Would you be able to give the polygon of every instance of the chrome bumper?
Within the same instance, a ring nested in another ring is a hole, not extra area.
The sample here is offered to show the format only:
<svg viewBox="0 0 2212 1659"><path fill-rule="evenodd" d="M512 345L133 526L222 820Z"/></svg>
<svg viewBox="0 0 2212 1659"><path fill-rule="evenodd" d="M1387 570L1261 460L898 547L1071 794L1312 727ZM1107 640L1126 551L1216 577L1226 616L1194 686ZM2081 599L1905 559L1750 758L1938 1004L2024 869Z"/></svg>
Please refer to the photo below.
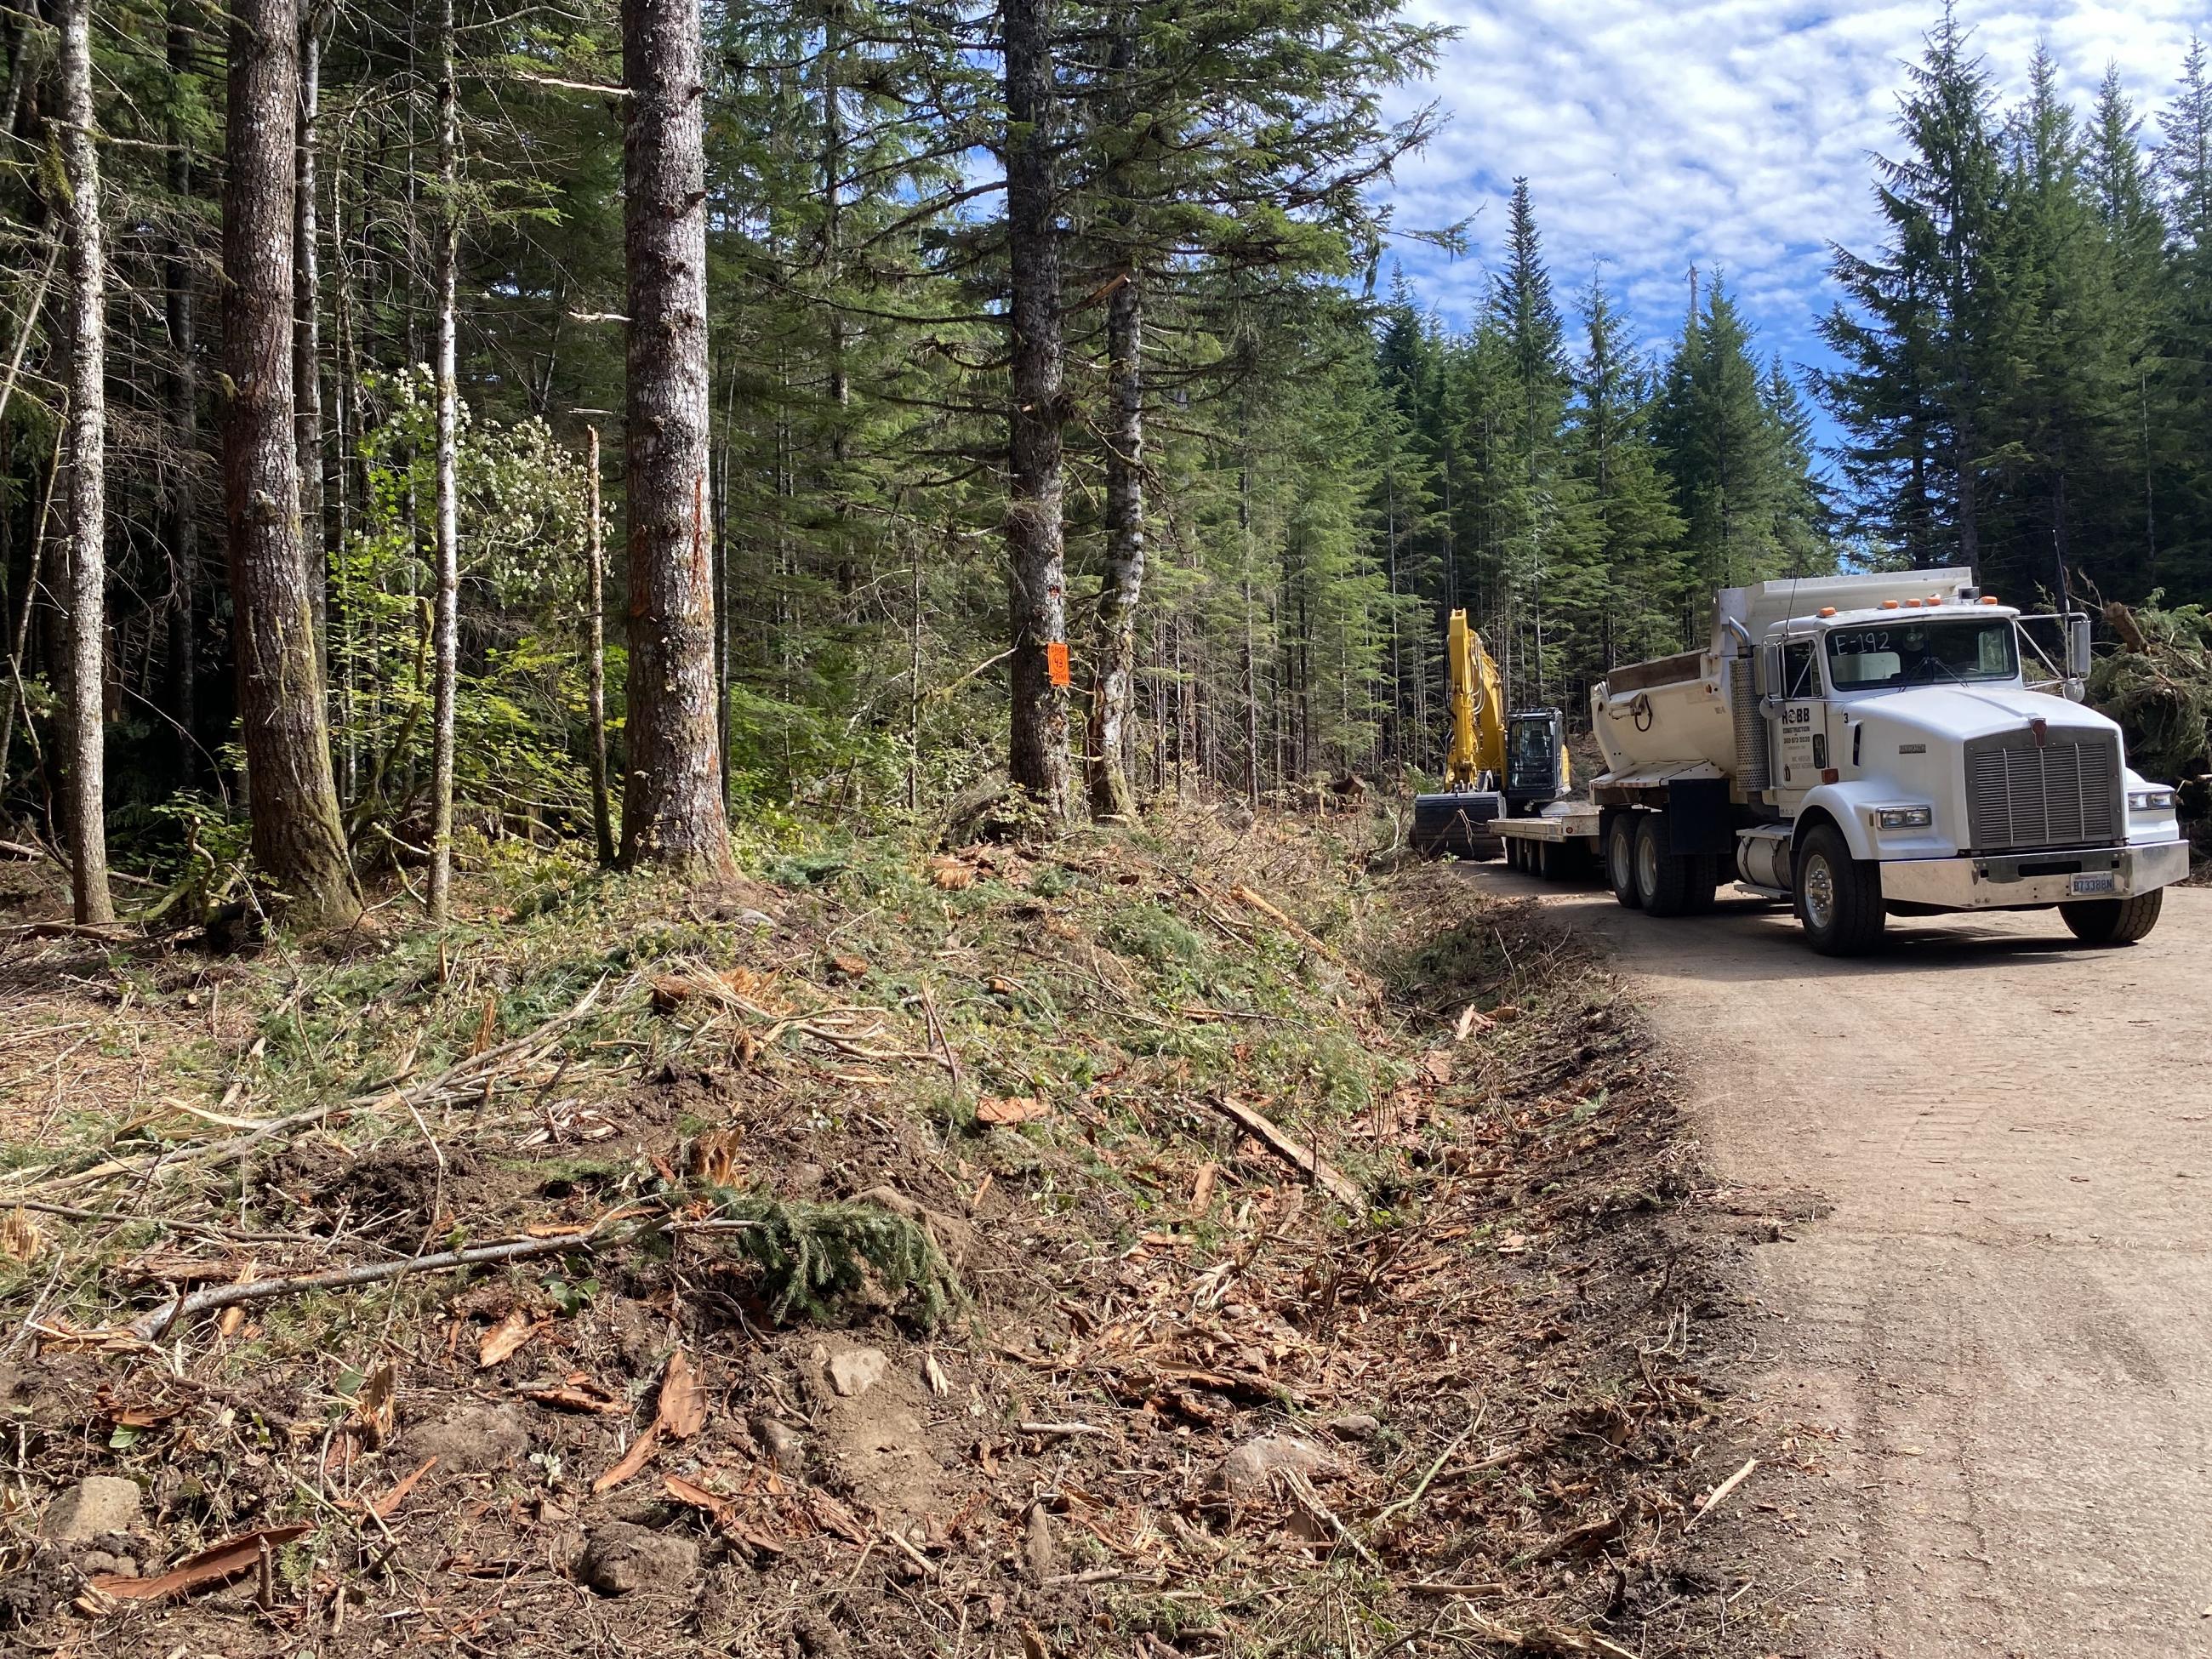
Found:
<svg viewBox="0 0 2212 1659"><path fill-rule="evenodd" d="M2148 892L2186 878L2190 871L2189 843L2180 840L2166 843L2011 854L1967 855L1938 860L1888 861L1880 866L1884 901L1925 904L1958 910L2048 906L2079 897L2120 897ZM2077 889L2077 877L2094 882L2107 874L2112 878L2110 889L2087 893Z"/></svg>

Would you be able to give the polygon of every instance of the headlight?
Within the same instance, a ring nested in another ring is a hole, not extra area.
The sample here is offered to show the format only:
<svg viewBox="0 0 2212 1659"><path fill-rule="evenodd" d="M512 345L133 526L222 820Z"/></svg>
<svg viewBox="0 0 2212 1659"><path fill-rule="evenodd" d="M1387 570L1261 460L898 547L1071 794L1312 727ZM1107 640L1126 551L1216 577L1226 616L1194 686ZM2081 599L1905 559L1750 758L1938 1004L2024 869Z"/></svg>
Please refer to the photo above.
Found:
<svg viewBox="0 0 2212 1659"><path fill-rule="evenodd" d="M1931 827L1933 820L1932 808L1926 805L1877 808L1875 811L1876 824L1881 830L1893 830Z"/></svg>
<svg viewBox="0 0 2212 1659"><path fill-rule="evenodd" d="M2170 788L2150 788L2129 792L2128 806L2130 811L2151 813L2172 812L2176 809L2177 792Z"/></svg>

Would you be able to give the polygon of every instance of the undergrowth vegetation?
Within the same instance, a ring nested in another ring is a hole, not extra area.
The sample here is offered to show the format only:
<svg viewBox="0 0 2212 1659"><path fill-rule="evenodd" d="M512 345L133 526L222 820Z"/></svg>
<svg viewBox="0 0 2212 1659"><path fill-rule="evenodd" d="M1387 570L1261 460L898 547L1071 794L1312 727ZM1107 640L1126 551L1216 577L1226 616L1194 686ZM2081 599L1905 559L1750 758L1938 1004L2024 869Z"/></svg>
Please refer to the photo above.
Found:
<svg viewBox="0 0 2212 1659"><path fill-rule="evenodd" d="M478 856L454 927L408 930L393 902L355 935L225 960L185 950L90 954L82 939L23 945L0 969L36 994L0 1048L15 1146L4 1268L18 1488L49 1496L91 1474L119 1474L143 1492L143 1523L94 1552L1 1528L0 1616L47 1634L87 1619L112 1653L352 1651L339 1638L431 1585L477 1629L527 1651L565 1639L532 1575L597 1585L592 1553L617 1522L680 1544L681 1569L647 1595L591 1602L604 1632L684 1632L684 1651L825 1654L852 1642L952 1651L963 1632L1034 1635L1048 1651L1346 1652L1334 1622L1392 1637L1565 1643L1680 1622L1670 1578L1700 1448L1671 1426L1711 1412L1678 1349L1704 1280L1654 1231L1687 1190L1669 1109L1616 994L1564 932L1435 866L1384 874L1382 819L1269 819L1239 828L1197 813L1030 847L776 831L744 848L742 883L699 890L509 847ZM221 1574L151 1607L116 1587L112 1556L147 1574L235 1537L268 1549L275 1582ZM1582 1526L1615 1559L1625 1592L1557 1567L1556 1537ZM1417 1586L1497 1582L1497 1617ZM1304 1450L1246 1482L1235 1460L1288 1437ZM1656 1373L1636 1342L1678 1353Z"/></svg>

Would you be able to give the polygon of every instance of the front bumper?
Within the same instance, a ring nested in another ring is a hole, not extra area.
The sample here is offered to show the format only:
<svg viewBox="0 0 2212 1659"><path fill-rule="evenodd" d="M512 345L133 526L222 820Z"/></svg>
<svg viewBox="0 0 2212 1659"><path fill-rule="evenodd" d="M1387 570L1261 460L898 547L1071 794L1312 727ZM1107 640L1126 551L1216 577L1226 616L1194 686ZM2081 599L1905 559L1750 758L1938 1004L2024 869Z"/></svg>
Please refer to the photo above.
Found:
<svg viewBox="0 0 2212 1659"><path fill-rule="evenodd" d="M2001 854L1970 854L1942 859L1886 861L1880 865L1883 899L1887 902L1922 904L1957 910L2043 907L2083 897L2123 897L2148 892L2186 878L2191 871L2188 842L2176 842L2111 848ZM2112 878L2110 888L2101 886L2105 876Z"/></svg>

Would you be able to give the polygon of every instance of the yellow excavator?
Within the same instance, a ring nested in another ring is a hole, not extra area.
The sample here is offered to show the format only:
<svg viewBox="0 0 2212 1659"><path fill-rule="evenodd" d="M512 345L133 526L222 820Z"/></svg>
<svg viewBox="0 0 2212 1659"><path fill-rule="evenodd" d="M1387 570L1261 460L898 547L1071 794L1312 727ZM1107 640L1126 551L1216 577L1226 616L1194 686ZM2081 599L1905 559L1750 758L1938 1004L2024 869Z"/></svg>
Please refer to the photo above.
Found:
<svg viewBox="0 0 2212 1659"><path fill-rule="evenodd" d="M1462 609L1450 612L1446 644L1448 699L1452 724L1443 792L1416 796L1409 842L1417 852L1484 860L1500 855L1504 839L1490 826L1500 817L1528 815L1569 793L1571 781L1561 711L1553 708L1506 714L1501 672Z"/></svg>

